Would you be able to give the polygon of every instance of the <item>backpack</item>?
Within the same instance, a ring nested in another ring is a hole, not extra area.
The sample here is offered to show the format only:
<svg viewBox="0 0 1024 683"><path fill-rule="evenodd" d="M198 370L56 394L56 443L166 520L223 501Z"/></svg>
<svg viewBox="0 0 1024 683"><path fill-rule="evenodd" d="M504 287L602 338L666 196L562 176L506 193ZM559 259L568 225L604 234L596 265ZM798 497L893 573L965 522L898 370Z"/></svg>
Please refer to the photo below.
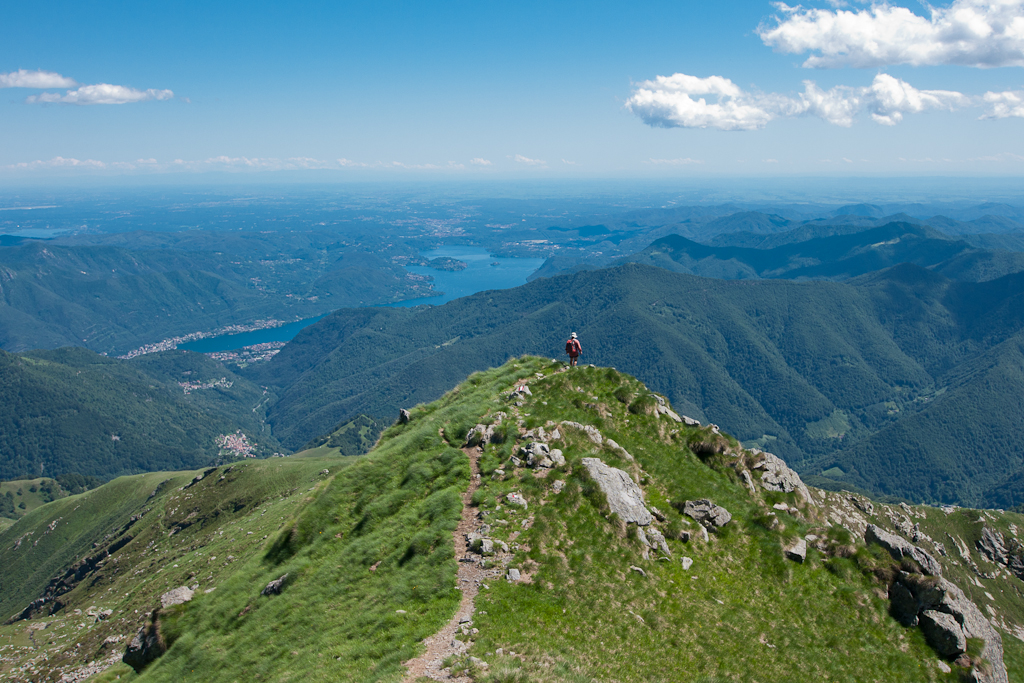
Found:
<svg viewBox="0 0 1024 683"><path fill-rule="evenodd" d="M581 351L581 345L577 339L569 339L566 344L566 353L570 355L580 355Z"/></svg>

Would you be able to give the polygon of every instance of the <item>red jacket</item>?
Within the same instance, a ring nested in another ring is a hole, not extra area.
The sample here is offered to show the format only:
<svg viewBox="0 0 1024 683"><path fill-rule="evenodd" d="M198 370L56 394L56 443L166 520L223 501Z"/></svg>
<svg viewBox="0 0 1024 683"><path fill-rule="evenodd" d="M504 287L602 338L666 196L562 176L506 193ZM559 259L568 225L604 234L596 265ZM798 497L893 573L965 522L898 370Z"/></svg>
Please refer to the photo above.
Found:
<svg viewBox="0 0 1024 683"><path fill-rule="evenodd" d="M566 353L571 356L576 356L580 355L582 350L580 342L576 339L570 338L566 343Z"/></svg>

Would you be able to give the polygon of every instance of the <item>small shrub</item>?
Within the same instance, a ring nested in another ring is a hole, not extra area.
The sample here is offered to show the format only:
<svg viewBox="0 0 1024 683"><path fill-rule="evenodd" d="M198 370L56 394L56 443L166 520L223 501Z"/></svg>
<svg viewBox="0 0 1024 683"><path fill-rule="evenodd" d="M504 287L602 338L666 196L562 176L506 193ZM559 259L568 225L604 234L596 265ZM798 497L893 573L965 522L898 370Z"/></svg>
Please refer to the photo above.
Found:
<svg viewBox="0 0 1024 683"><path fill-rule="evenodd" d="M657 400L651 395L641 395L634 400L628 407L629 412L638 415L652 415L656 413L658 404Z"/></svg>
<svg viewBox="0 0 1024 683"><path fill-rule="evenodd" d="M632 393L627 386L622 386L615 390L614 397L620 402L624 404L628 405L632 399Z"/></svg>

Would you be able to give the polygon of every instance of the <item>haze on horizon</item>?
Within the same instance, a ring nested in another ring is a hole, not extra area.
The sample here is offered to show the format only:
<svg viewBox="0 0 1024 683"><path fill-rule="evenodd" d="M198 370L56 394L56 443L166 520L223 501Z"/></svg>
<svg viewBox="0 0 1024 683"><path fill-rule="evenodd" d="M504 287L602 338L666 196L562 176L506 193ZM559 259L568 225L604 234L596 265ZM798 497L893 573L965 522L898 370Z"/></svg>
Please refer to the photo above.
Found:
<svg viewBox="0 0 1024 683"><path fill-rule="evenodd" d="M1024 169L1024 0L956 0L933 6L905 3L816 2L795 7L759 0L743 0L724 8L696 2L612 3L413 3L258 5L224 1L157 6L52 2L9 5L0 32L0 85L6 136L0 151L0 182L10 186L71 178L214 176L219 173L307 172L296 177L331 180L624 178L629 179L796 176L951 176L1018 177Z"/></svg>

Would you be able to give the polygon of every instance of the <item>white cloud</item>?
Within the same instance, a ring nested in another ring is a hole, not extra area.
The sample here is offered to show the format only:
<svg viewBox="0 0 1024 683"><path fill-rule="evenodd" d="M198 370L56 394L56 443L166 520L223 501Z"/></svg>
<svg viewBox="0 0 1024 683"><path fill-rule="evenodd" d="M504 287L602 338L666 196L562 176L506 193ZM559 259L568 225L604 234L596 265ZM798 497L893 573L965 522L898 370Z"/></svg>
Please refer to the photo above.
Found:
<svg viewBox="0 0 1024 683"><path fill-rule="evenodd" d="M573 161L567 160L563 158L562 160L561 158L562 163L568 165L576 165L577 161Z"/></svg>
<svg viewBox="0 0 1024 683"><path fill-rule="evenodd" d="M30 162L24 162L8 165L7 168L12 169L44 169L67 168L71 167L101 169L107 166L104 162L91 159L81 160L74 158L66 158L58 156L48 160L37 160Z"/></svg>
<svg viewBox="0 0 1024 683"><path fill-rule="evenodd" d="M54 72L49 72L40 70L30 71L23 69L0 75L0 88L30 88L35 89L58 88L71 88L78 85L74 79L68 78Z"/></svg>
<svg viewBox="0 0 1024 683"><path fill-rule="evenodd" d="M483 158L474 158L470 160L470 164L474 165L483 166L488 166L493 165L491 161Z"/></svg>
<svg viewBox="0 0 1024 683"><path fill-rule="evenodd" d="M344 158L337 159L338 164L343 167L365 167L368 165L363 162L358 162Z"/></svg>
<svg viewBox="0 0 1024 683"><path fill-rule="evenodd" d="M64 96L57 93L45 93L28 97L25 102L32 103L60 103L82 105L111 104L122 104L133 103L151 100L168 100L174 97L172 90L158 90L154 89L140 90L124 86L107 84L85 85L73 90L68 90Z"/></svg>
<svg viewBox="0 0 1024 683"><path fill-rule="evenodd" d="M969 99L960 93L951 91L919 90L901 80L886 74L876 75L871 85L866 87L837 86L825 92L810 81L804 81L804 92L795 97L772 93L747 93L728 79L716 76L702 79L681 74L639 83L625 106L649 125L657 127L714 128L725 130L754 130L762 128L773 119L801 116L815 116L835 125L850 127L858 111L868 111L876 122L885 125L894 125L902 120L904 113L918 113L928 109L952 109L969 103ZM692 95L707 95L717 98L713 102L704 97L693 99Z"/></svg>
<svg viewBox="0 0 1024 683"><path fill-rule="evenodd" d="M1015 91L993 92L989 91L984 94L983 99L989 106L988 111L980 118L987 119L999 119L1013 117L1024 118L1024 91Z"/></svg>
<svg viewBox="0 0 1024 683"><path fill-rule="evenodd" d="M546 165L546 161L535 159L530 158L519 154L515 154L513 158L515 162L533 166L539 166Z"/></svg>
<svg viewBox="0 0 1024 683"><path fill-rule="evenodd" d="M948 7L929 7L931 17L916 15L908 9L882 2L861 10L831 10L775 5L780 12L772 25L763 24L756 30L763 42L780 52L793 54L812 53L804 63L804 67L871 67L895 64L928 65L951 64L978 67L1024 66L1024 0L956 0Z"/></svg>
<svg viewBox="0 0 1024 683"><path fill-rule="evenodd" d="M680 165L703 164L704 160L697 160L686 157L688 158L660 159L650 158L646 163L657 165Z"/></svg>

